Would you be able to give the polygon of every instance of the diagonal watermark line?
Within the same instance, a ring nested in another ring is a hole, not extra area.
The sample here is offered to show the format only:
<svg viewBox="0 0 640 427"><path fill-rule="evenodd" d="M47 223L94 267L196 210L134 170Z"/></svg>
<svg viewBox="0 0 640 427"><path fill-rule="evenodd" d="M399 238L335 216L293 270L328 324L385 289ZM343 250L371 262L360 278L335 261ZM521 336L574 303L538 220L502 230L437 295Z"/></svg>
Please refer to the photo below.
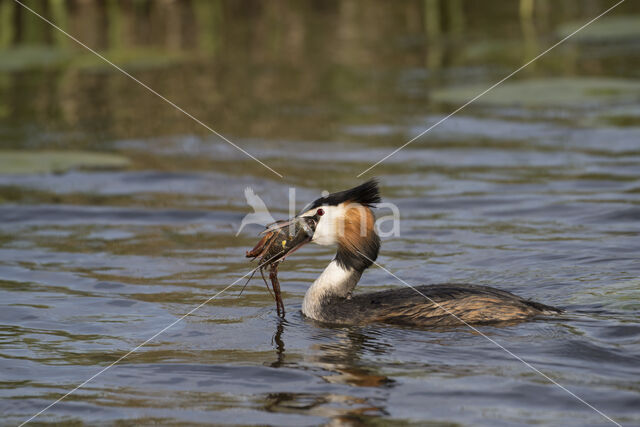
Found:
<svg viewBox="0 0 640 427"><path fill-rule="evenodd" d="M624 2L626 0L621 0L574 31L560 40L500 80L459 107L455 110L429 127L377 162L357 175L358 178L366 173L424 135L460 111L519 72L573 36Z"/></svg>
<svg viewBox="0 0 640 427"><path fill-rule="evenodd" d="M50 25L54 28L110 65L170 105L184 114L191 119L234 147L272 172L281 178L284 176L269 166L209 126L170 100L117 65L58 26L37 12L18 0L13 0L18 4Z"/></svg>
<svg viewBox="0 0 640 427"><path fill-rule="evenodd" d="M267 261L251 270L217 293L210 297L200 304L156 333L152 336L117 359L65 394L23 422L18 426L22 427L76 391L81 388L106 371L123 360L160 335L220 295L249 275L268 263Z"/></svg>
<svg viewBox="0 0 640 427"><path fill-rule="evenodd" d="M478 334L482 336L514 358L518 360L528 367L575 398L579 401L593 410L612 423L620 427L622 427L620 424L568 389L554 380L544 373L520 357L509 350L499 343L459 317L455 314L402 279L386 268L359 251L358 253L402 283L416 292L447 313L455 318Z"/></svg>

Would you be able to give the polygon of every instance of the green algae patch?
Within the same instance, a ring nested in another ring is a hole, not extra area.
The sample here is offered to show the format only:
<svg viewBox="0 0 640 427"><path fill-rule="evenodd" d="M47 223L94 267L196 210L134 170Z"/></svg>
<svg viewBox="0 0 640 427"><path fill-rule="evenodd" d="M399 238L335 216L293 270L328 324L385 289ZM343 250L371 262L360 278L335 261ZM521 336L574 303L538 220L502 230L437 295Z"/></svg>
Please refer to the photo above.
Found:
<svg viewBox="0 0 640 427"><path fill-rule="evenodd" d="M94 54L79 50L45 46L24 46L6 49L0 49L0 72L10 72L37 69L60 68L68 68L76 70L101 71L114 71L113 66ZM149 69L160 68L177 64L186 61L190 56L179 52L169 52L156 49L124 48L120 49L110 49L101 53L105 58L121 67L129 69Z"/></svg>
<svg viewBox="0 0 640 427"><path fill-rule="evenodd" d="M74 52L66 49L43 46L24 46L0 50L0 72L20 71L30 69L40 69L61 66L69 63L74 56Z"/></svg>
<svg viewBox="0 0 640 427"><path fill-rule="evenodd" d="M60 173L75 169L120 169L129 166L130 162L128 158L117 154L86 151L56 151L52 150L36 151L0 150L0 174L25 174L48 173Z"/></svg>
<svg viewBox="0 0 640 427"><path fill-rule="evenodd" d="M640 80L600 78L562 78L536 79L508 82L501 84L477 99L474 103L498 107L516 106L537 108L542 107L583 108L618 105L638 102L640 98ZM432 100L439 102L457 104L464 104L487 89L490 83L467 86L447 88L434 91L431 95Z"/></svg>
<svg viewBox="0 0 640 427"><path fill-rule="evenodd" d="M572 41L586 42L590 43L595 42L607 42L628 41L640 39L640 15L629 15L627 16L618 16L604 17L587 26L571 37ZM568 36L584 25L584 22L570 22L559 27L558 32L559 37L564 37Z"/></svg>

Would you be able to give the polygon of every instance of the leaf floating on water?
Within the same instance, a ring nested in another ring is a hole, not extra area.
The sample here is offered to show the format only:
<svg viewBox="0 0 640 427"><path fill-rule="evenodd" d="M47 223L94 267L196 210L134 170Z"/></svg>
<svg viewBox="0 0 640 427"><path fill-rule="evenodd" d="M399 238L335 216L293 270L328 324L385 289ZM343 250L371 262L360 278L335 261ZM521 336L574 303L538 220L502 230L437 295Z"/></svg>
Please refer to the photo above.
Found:
<svg viewBox="0 0 640 427"><path fill-rule="evenodd" d="M59 173L74 169L119 169L127 167L130 163L129 159L123 156L117 154L85 151L52 151L54 150L38 151L0 150L0 174L26 174L49 173Z"/></svg>
<svg viewBox="0 0 640 427"><path fill-rule="evenodd" d="M640 80L601 78L549 78L506 82L493 89L478 99L474 103L500 107L509 106L586 108L607 105L619 105L636 102L640 97ZM487 89L491 83L486 84L441 89L433 92L431 98L436 101L462 105Z"/></svg>

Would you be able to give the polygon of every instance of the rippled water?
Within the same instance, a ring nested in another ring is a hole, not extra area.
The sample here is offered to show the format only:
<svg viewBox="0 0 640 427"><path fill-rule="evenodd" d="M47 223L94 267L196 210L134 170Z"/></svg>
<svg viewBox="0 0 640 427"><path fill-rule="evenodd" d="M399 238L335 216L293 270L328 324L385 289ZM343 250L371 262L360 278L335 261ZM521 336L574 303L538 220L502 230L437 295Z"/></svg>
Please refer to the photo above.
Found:
<svg viewBox="0 0 640 427"><path fill-rule="evenodd" d="M516 8L465 6L465 31L433 35L420 24L428 1L368 8L350 2L297 9L274 3L252 13L223 2L224 36L218 48L187 50L166 63L132 64L135 75L284 175L282 180L114 70L86 63L28 65L0 72L0 160L17 150L38 155L39 150L106 152L124 157L123 167L48 167L48 159L31 160L45 170L0 171L0 404L4 424L19 424L247 273L251 267L243 253L254 244L260 228L252 225L235 235L246 212L245 187L253 187L279 219L288 216L289 188L295 187L298 210L324 190L339 191L374 175L380 179L383 199L398 206L401 213L400 236L384 239L379 262L409 283L466 282L490 285L567 310L564 316L505 327L481 327L481 331L623 425L640 424L640 114L639 35L570 42L522 73L516 81L532 79L554 86L552 77L600 79L582 98L554 100L555 93L513 100L503 93L470 106L359 179L355 176L460 105L438 90L471 84L487 87L524 62L533 41L539 52L556 41L566 21L584 22L608 6L606 2L591 2L591 10L571 9L534 21L539 33L530 38ZM41 415L39 422L182 424L212 423L295 425L335 422L350 425L389 423L608 425L606 419L469 328L436 331L382 326L330 327L309 321L299 313L304 292L332 256L330 250L308 245L280 267L287 317L281 321L263 284L255 279L240 296L241 281ZM365 272L360 291L403 285L379 268ZM624 78L629 84L624 91L610 89L610 78ZM616 16L633 18L635 5L622 7ZM282 28L271 19L282 14Z"/></svg>

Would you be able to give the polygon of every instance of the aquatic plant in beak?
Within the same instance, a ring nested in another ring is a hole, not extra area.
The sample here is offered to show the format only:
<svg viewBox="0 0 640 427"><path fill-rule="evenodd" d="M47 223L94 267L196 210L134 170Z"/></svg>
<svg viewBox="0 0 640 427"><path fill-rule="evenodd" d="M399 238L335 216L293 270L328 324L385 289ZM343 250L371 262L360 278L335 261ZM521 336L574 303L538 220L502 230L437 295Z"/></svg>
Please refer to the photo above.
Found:
<svg viewBox="0 0 640 427"><path fill-rule="evenodd" d="M284 305L282 300L280 287L277 275L279 264L285 260L286 256L294 252L306 243L311 241L320 218L324 213L323 209L318 209L314 216L297 216L288 220L281 220L269 225L261 234L263 236L253 249L245 253L247 258L258 259L259 267L255 270L259 270L264 282L275 301L278 315L284 319L285 313ZM264 275L265 268L269 270L272 292ZM247 281L246 286L256 272L254 271Z"/></svg>

